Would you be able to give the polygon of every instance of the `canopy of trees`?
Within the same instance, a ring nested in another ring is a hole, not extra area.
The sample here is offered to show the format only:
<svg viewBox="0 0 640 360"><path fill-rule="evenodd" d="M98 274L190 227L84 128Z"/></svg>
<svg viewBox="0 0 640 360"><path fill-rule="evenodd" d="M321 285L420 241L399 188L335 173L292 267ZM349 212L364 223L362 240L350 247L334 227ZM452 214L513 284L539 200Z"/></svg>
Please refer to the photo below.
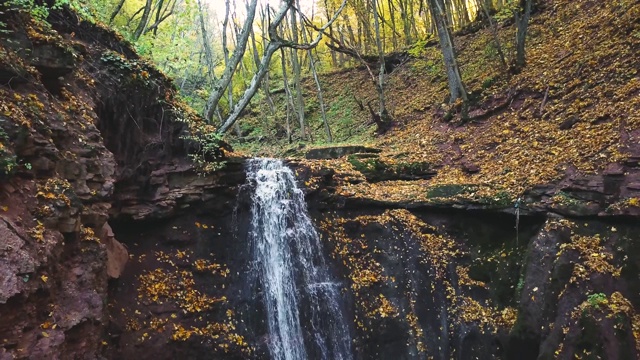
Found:
<svg viewBox="0 0 640 360"><path fill-rule="evenodd" d="M70 5L92 20L105 22L118 30L133 43L141 54L150 58L175 80L185 99L222 133L235 127L237 136L243 136L237 121L243 114L252 99L268 104L270 115L281 119L290 142L295 133L299 139L308 139L309 135L301 78L308 76L314 79L323 120L327 140L332 141L331 130L326 118L321 85L317 74L353 66L366 66L378 96L374 107L371 100L366 104L380 132L384 132L392 120L385 103L385 77L405 54L419 55L422 47L440 45L449 85L450 103L467 103L468 96L455 53L455 32L479 26L496 27L496 20L513 19L516 26L513 38L514 59L507 59L499 38L495 36L495 45L505 70L516 71L525 65L525 40L533 0L284 0L280 1L252 0L225 0L223 13L214 13L207 0L55 0L53 6ZM272 96L280 91L286 95L286 108L283 114L278 113ZM37 6L39 0L11 0L9 6Z"/></svg>

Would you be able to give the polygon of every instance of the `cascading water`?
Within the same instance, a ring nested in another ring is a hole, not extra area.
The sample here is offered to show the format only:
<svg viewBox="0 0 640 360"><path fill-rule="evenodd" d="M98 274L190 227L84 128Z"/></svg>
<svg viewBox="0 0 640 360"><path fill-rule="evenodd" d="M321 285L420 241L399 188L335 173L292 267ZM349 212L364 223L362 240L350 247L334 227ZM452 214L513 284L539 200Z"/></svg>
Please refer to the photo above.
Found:
<svg viewBox="0 0 640 360"><path fill-rule="evenodd" d="M327 269L319 237L309 217L302 191L298 188L292 171L277 159L253 159L248 162L247 170L248 182L256 187L251 199L251 220L249 236L254 255L254 267L262 287L262 299L266 310L269 335L268 345L271 358L275 360L334 359L351 359L351 337L342 312L343 307L340 301L340 284L332 279Z"/></svg>

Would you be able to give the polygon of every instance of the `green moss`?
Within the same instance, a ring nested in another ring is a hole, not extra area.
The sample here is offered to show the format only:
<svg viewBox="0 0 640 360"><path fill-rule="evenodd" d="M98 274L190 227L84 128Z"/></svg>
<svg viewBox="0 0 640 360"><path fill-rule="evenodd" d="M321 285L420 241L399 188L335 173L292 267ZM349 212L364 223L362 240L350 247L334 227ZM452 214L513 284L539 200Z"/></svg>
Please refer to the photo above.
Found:
<svg viewBox="0 0 640 360"><path fill-rule="evenodd" d="M442 185L437 185L428 189L427 192L427 198L450 198L455 196L469 194L475 192L478 186L472 185L445 184L444 184Z"/></svg>
<svg viewBox="0 0 640 360"><path fill-rule="evenodd" d="M514 201L513 197L507 192L503 190L497 191L494 195L482 197L480 200L483 203L497 207L509 207L513 205Z"/></svg>
<svg viewBox="0 0 640 360"><path fill-rule="evenodd" d="M348 156L347 159L357 171L361 172L369 181L378 181L398 179L409 179L419 177L425 177L429 175L432 167L430 163L424 162L384 162L376 154L356 154Z"/></svg>
<svg viewBox="0 0 640 360"><path fill-rule="evenodd" d="M364 174L373 172L380 171L385 171L387 168L377 157L373 158L363 158L353 155L348 156L348 160L354 168L356 170Z"/></svg>

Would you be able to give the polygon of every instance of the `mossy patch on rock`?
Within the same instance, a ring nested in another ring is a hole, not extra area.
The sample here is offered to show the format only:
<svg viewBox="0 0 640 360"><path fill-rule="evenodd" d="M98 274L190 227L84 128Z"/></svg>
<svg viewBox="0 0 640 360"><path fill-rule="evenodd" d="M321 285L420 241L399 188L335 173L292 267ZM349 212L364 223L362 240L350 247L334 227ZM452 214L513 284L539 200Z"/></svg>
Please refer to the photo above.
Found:
<svg viewBox="0 0 640 360"><path fill-rule="evenodd" d="M386 161L374 154L368 154L354 154L348 156L348 162L358 171L364 175L369 182L375 182L389 180L411 180L429 178L435 175L432 165L427 162Z"/></svg>
<svg viewBox="0 0 640 360"><path fill-rule="evenodd" d="M451 198L455 196L469 194L473 193L479 188L475 185L446 184L437 185L428 189L427 192L427 198Z"/></svg>
<svg viewBox="0 0 640 360"><path fill-rule="evenodd" d="M379 153L382 151L380 149L372 148L364 146L358 145L346 145L344 146L336 146L320 148L310 149L305 155L306 159L336 159L348 155L358 153Z"/></svg>
<svg viewBox="0 0 640 360"><path fill-rule="evenodd" d="M428 188L426 192L426 198L428 202L437 205L463 204L464 205L475 206L479 205L483 208L493 208L498 209L509 208L514 204L514 200L508 192L500 189L472 184L438 184Z"/></svg>
<svg viewBox="0 0 640 360"><path fill-rule="evenodd" d="M574 196L571 193L559 191L551 200L550 208L560 213L571 216L587 216L596 215L600 212L600 208L599 204L593 201L581 199Z"/></svg>

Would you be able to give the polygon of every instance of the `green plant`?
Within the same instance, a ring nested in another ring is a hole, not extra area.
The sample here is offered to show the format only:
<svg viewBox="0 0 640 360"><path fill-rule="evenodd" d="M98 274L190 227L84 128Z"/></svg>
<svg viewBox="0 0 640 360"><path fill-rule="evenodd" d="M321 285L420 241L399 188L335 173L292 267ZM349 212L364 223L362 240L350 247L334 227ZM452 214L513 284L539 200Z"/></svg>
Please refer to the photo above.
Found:
<svg viewBox="0 0 640 360"><path fill-rule="evenodd" d="M95 21L87 5L80 0L57 0L49 7L46 2L42 4L38 4L35 0L9 0L1 6L8 10L17 11L29 12L32 17L37 21L43 24L48 24L46 21L49 15L50 10L58 10L66 6L72 9L84 18L88 20ZM6 27L6 24L0 23L0 28Z"/></svg>
<svg viewBox="0 0 640 360"><path fill-rule="evenodd" d="M202 174L212 173L221 169L226 165L226 162L221 160L224 157L221 149L222 141L222 135L212 131L207 132L198 132L197 134L193 135L184 136L183 139L193 141L197 143L199 147L198 150L193 153L189 154L189 156Z"/></svg>
<svg viewBox="0 0 640 360"><path fill-rule="evenodd" d="M604 293L597 293L595 294L589 295L587 298L587 302L590 306L594 308L598 308L602 305L608 302L607 297Z"/></svg>
<svg viewBox="0 0 640 360"><path fill-rule="evenodd" d="M17 167L17 160L15 155L7 149L5 145L8 141L8 136L4 130L0 126L0 181L12 175Z"/></svg>
<svg viewBox="0 0 640 360"><path fill-rule="evenodd" d="M486 59L491 60L497 60L498 58L499 53L498 52L498 48L495 42L496 41L489 41L486 45L483 50L483 54Z"/></svg>
<svg viewBox="0 0 640 360"><path fill-rule="evenodd" d="M491 76L486 78L485 78L482 83L482 87L483 89L487 89L491 87L496 81L496 78Z"/></svg>
<svg viewBox="0 0 640 360"><path fill-rule="evenodd" d="M129 61L122 55L113 51L105 51L100 58L103 62L111 64L115 66L121 70L133 71L137 65L137 61Z"/></svg>

